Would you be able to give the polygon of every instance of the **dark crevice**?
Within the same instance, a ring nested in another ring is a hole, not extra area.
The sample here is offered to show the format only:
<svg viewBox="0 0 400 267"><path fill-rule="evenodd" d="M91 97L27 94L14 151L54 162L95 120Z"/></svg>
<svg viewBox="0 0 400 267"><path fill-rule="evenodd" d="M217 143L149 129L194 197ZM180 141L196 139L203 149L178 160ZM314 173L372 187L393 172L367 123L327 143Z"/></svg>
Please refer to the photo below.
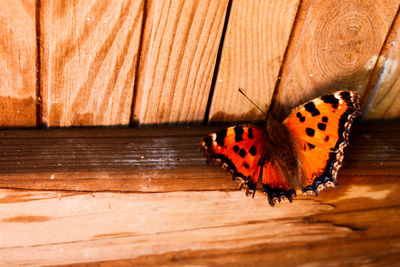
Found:
<svg viewBox="0 0 400 267"><path fill-rule="evenodd" d="M229 21L230 13L232 4L232 0L229 0L227 7L225 19L224 24L222 31L220 42L217 54L213 76L211 84L210 89L209 95L205 112L203 123L203 125L207 125L209 120L208 118L209 116L211 105L213 98L217 77L220 65L221 58L223 46Z"/></svg>
<svg viewBox="0 0 400 267"><path fill-rule="evenodd" d="M394 26L397 19L400 19L400 5L389 28L386 36L378 55L379 55L377 59L370 75L368 83L362 96L360 100L364 119L373 101L380 87L381 78L378 76L381 76L384 69L378 69L379 60L386 47L389 46L389 38L394 29L396 30ZM377 74L378 78L375 78Z"/></svg>
<svg viewBox="0 0 400 267"><path fill-rule="evenodd" d="M270 104L267 111L267 119L271 118L272 114L271 114L276 104L278 91L279 89L280 84L283 70L284 66L286 66L288 54L289 49L292 44L292 40L294 39L294 35L295 31L298 26L297 25L299 21L299 16L303 2L304 1L300 0L297 9L295 18L294 18L291 30L286 47L284 52L283 57L275 85Z"/></svg>
<svg viewBox="0 0 400 267"><path fill-rule="evenodd" d="M36 0L35 3L35 18L36 40L36 50L37 48L36 55L36 126L39 128L44 128L45 126L43 120L43 105L41 81L41 30L40 28L41 0Z"/></svg>
<svg viewBox="0 0 400 267"><path fill-rule="evenodd" d="M144 38L145 28L146 23L148 14L148 0L144 0L143 3L143 12L141 28L139 45L138 48L136 65L135 74L134 73L135 78L134 82L132 100L131 108L130 117L129 127L135 127L139 126L139 121L134 119L134 114L138 88L139 80L140 69L140 65L143 49Z"/></svg>

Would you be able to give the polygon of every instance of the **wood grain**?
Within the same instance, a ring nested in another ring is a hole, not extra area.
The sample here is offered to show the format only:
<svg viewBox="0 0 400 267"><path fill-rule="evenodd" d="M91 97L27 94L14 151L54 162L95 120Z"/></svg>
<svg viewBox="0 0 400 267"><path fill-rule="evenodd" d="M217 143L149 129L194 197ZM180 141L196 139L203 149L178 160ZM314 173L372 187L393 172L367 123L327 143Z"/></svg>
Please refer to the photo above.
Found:
<svg viewBox="0 0 400 267"><path fill-rule="evenodd" d="M50 126L128 125L130 120L136 66L143 14L143 0L137 1L124 1L120 0L106 1L46 1L41 2L40 18L41 40L41 80L43 99L43 122Z"/></svg>
<svg viewBox="0 0 400 267"><path fill-rule="evenodd" d="M324 205L314 201L299 201L295 205L284 204L278 209L267 207L264 198L244 198L242 192L184 192L145 194L131 194L103 193L70 195L56 192L38 192L1 190L0 201L6 197L8 203L0 206L0 225L2 229L2 237L0 241L0 260L1 264L36 265L48 265L96 261L100 259L109 260L160 254L189 249L195 250L214 249L221 249L225 250L251 246L264 243L280 243L282 238L288 242L312 242L329 238L345 237L351 230L328 223L318 223L312 226L302 219L304 215L311 215L333 209L328 205ZM297 232L310 232L304 236L293 234ZM8 202L11 197L17 202Z"/></svg>
<svg viewBox="0 0 400 267"><path fill-rule="evenodd" d="M400 109L398 105L400 98L400 70L399 66L400 54L400 17L398 14L391 30L375 67L362 104L366 109L366 113L365 117L369 119L391 119L400 117Z"/></svg>
<svg viewBox="0 0 400 267"><path fill-rule="evenodd" d="M20 0L16 1L5 1L0 6L0 126L36 126L36 105L37 101L36 96L36 26L35 11L36 9L34 0Z"/></svg>
<svg viewBox="0 0 400 267"><path fill-rule="evenodd" d="M227 8L228 0L218 1L207 0L203 1L189 0L170 1L154 0L149 2L149 8L144 33L139 75L139 81L133 117L133 121L143 124L172 123L202 121L204 117L218 49Z"/></svg>
<svg viewBox="0 0 400 267"><path fill-rule="evenodd" d="M232 190L238 187L232 182L229 175L220 168L207 166L204 158L198 150L200 142L207 133L218 130L218 127L156 127L148 128L116 129L77 129L27 130L0 130L0 188L12 188L46 190L112 191L139 192L166 192L188 190ZM362 124L359 130L355 127L354 140L346 157L350 157L352 169L340 171L354 174L354 170L365 175L375 175L377 166L380 173L387 170L389 175L392 169L398 170L400 158L398 149L400 125L389 123Z"/></svg>
<svg viewBox="0 0 400 267"><path fill-rule="evenodd" d="M290 34L299 4L299 0L283 1L258 1L233 1L226 36L224 42L220 64L209 117L209 121L244 121L265 120L265 115L258 110L238 92L238 88L242 88L246 95L265 111L267 111L271 100L282 62L284 53L287 46Z"/></svg>
<svg viewBox="0 0 400 267"><path fill-rule="evenodd" d="M279 86L275 96L273 112L277 117L282 118L295 106L315 97L341 89L353 90L363 94L382 47L398 8L400 1L384 0L385 1L361 0L354 1L338 0L333 1L313 0L307 0L302 2L285 62L283 68Z"/></svg>
<svg viewBox="0 0 400 267"><path fill-rule="evenodd" d="M0 187L17 188L64 190L103 191L130 191L151 192L189 190L196 184L206 190L227 189L233 189L237 186L228 179L224 171L216 168L209 168L198 149L201 139L212 129L208 128L163 128L117 129L76 129L62 130L54 129L46 131L15 130L1 131L0 136L5 138L0 140Z"/></svg>
<svg viewBox="0 0 400 267"><path fill-rule="evenodd" d="M245 197L230 180L229 174L205 165L203 157L194 147L203 134L216 128L185 127L129 129L71 129L43 131L39 130L0 130L1 179L0 202L0 265L49 265L72 264L90 266L176 265L324 265L341 266L350 264L391 265L400 259L398 222L400 218L400 124L396 122L365 122L355 125L351 137L351 144L346 151L344 165L338 177L339 186L322 191L318 197L299 196L291 203L280 203L273 208L267 205L265 197L258 191L254 199ZM8 183L17 188L17 176L32 179L28 188L36 188L39 183L43 190L29 190L5 189ZM125 182L119 185L107 182L123 178L113 174L117 170L131 170ZM40 171L48 173L46 189L43 177L32 178ZM64 186L57 180L60 172L65 174ZM57 184L68 191L50 191ZM174 176L186 166L186 176ZM83 181L91 179L96 186L91 187ZM219 183L210 186L213 174ZM104 176L100 178L98 170L102 170ZM145 170L154 171L149 177ZM110 192L94 192L98 190L105 190ZM129 184L136 184L134 189Z"/></svg>

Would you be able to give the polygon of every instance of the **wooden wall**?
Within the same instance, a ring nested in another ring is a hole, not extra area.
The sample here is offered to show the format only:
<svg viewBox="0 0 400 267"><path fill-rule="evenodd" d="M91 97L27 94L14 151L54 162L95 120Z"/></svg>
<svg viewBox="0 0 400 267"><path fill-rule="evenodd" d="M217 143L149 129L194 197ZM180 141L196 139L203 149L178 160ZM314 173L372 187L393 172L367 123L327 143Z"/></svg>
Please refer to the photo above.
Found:
<svg viewBox="0 0 400 267"><path fill-rule="evenodd" d="M264 115L238 93L239 86L258 105L267 111L271 107L274 114L281 118L294 106L319 95L340 89L356 90L361 94L365 118L384 119L400 117L400 67L400 35L399 0L271 0L267 1L249 0L170 0L137 0L133 1L115 0L56 1L46 0L3 0L0 10L0 127L25 126L81 126L186 123L197 123L205 121L263 120Z"/></svg>

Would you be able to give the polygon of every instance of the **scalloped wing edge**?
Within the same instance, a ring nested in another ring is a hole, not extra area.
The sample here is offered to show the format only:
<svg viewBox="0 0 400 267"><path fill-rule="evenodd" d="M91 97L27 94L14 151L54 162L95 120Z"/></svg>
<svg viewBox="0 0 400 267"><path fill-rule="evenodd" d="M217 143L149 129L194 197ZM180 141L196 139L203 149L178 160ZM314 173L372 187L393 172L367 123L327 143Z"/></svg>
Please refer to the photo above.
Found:
<svg viewBox="0 0 400 267"><path fill-rule="evenodd" d="M216 153L212 148L212 144L216 141L217 133L208 134L200 144L200 150L204 153L202 154L206 157L206 161L209 165L213 164L222 168L231 173L233 181L239 184L240 190L245 192L246 196L250 196L254 198L256 190L257 184L253 183L248 177L238 172L234 164L229 158L222 154Z"/></svg>
<svg viewBox="0 0 400 267"><path fill-rule="evenodd" d="M355 118L359 117L361 114L360 102L359 100L360 96L356 93L351 91L338 91L333 94L336 98L344 100L348 104L349 108L344 112L339 121L339 126L343 124L342 128L339 127L339 136L341 135L335 146L336 150L334 152L330 152L330 157L327 165L323 173L318 177L314 180L313 185L303 189L303 195L313 194L313 195L317 196L320 191L325 189L329 187L337 187L337 175L339 171L343 164L344 154L344 148L349 145L349 138L350 130L353 124Z"/></svg>

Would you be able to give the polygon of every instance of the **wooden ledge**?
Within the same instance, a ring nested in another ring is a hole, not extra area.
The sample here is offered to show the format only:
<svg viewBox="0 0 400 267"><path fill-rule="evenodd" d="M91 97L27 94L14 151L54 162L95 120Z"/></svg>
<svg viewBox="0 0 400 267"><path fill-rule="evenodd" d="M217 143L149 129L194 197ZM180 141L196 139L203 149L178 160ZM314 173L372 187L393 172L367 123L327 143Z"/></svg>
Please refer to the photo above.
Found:
<svg viewBox="0 0 400 267"><path fill-rule="evenodd" d="M205 135L222 127L159 127L155 128L103 128L36 130L0 130L0 188L52 190L66 190L90 192L103 191L134 192L162 192L216 190L236 190L237 186L229 179L230 175L218 167L206 165L204 157L198 150L199 144ZM346 174L355 173L366 175L389 173L395 174L400 163L399 143L400 131L400 122L365 122L354 126L351 135L351 144L345 151L345 161L339 177L339 183L346 179Z"/></svg>
<svg viewBox="0 0 400 267"><path fill-rule="evenodd" d="M231 180L229 174L219 168L206 165L202 155L196 148L204 135L219 128L202 127L118 129L0 130L0 206L0 264L44 265L90 263L97 265L110 265L155 264L180 265L195 264L210 265L235 263L240 265L249 264L271 265L294 264L340 265L364 263L383 265L400 259L400 231L397 225L400 219L400 122L366 122L356 124L351 135L351 146L345 150L344 165L338 176L339 188L325 190L317 197L298 196L293 203L282 203L270 208L260 191L254 199L245 197Z"/></svg>

